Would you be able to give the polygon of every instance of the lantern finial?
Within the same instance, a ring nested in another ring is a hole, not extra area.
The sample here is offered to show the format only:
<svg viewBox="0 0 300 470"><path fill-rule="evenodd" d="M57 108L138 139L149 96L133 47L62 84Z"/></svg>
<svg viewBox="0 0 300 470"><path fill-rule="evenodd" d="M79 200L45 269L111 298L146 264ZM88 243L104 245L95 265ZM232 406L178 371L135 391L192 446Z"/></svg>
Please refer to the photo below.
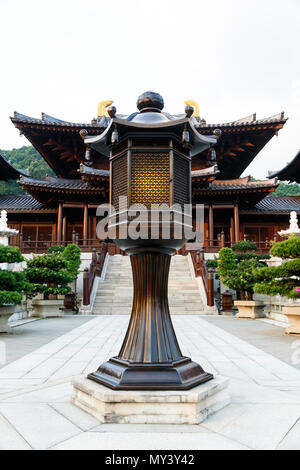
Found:
<svg viewBox="0 0 300 470"><path fill-rule="evenodd" d="M155 92L151 91L147 91L140 95L137 100L137 107L141 112L150 111L155 111L160 112L164 107L164 101L161 95Z"/></svg>

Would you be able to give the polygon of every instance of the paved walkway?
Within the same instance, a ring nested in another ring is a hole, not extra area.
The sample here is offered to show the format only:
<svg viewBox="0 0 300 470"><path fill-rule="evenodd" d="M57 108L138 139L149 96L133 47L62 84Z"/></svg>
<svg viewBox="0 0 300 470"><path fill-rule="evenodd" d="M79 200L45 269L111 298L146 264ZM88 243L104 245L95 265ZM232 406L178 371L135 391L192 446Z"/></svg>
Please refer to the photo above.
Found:
<svg viewBox="0 0 300 470"><path fill-rule="evenodd" d="M32 352L38 348L69 331L87 322L90 318L84 316L74 315L70 315L60 318L38 319L34 320L34 326L32 321L24 320L12 323L14 333L13 335L7 334L0 334L0 341L5 341L6 351L6 364L16 360L25 355ZM0 361L0 369L2 365Z"/></svg>
<svg viewBox="0 0 300 470"><path fill-rule="evenodd" d="M173 321L184 354L190 355L210 372L227 376L231 379L230 391L232 399L232 404L220 411L199 426L151 425L100 425L96 420L70 404L71 378L79 374L85 374L96 369L100 363L118 352L128 321L128 316L98 316L6 366L0 370L0 448L11 449L166 449L300 449L300 371L238 337L232 328L230 333L199 316L174 316Z"/></svg>
<svg viewBox="0 0 300 470"><path fill-rule="evenodd" d="M205 318L208 322L217 326L258 348L295 367L300 370L300 338L295 336L285 335L284 332L286 325L279 327L273 324L272 320L260 319L255 321L246 319L236 319L235 317L219 316L207 316Z"/></svg>

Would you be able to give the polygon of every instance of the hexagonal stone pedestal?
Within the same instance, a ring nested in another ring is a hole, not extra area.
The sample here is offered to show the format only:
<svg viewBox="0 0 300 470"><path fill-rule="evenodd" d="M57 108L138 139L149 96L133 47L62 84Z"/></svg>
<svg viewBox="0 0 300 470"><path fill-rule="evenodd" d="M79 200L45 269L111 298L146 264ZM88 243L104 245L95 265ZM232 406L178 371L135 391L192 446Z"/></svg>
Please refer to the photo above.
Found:
<svg viewBox="0 0 300 470"><path fill-rule="evenodd" d="M15 310L15 306L1 306L0 309L0 333L11 333L13 332L11 327L8 322L9 319L13 314Z"/></svg>
<svg viewBox="0 0 300 470"><path fill-rule="evenodd" d="M228 387L229 379L221 377L217 377L188 391L115 391L82 377L73 380L73 388L72 403L96 418L102 423L137 424L198 424L202 422L210 415L227 406L230 402Z"/></svg>
<svg viewBox="0 0 300 470"><path fill-rule="evenodd" d="M288 318L289 324L288 328L285 331L286 334L295 335L300 335L300 304L298 303L292 303L289 305L285 305L282 310L283 314Z"/></svg>
<svg viewBox="0 0 300 470"><path fill-rule="evenodd" d="M238 308L238 312L235 317L236 318L248 318L250 319L261 318L265 317L264 308L264 302L260 301L243 301L239 300L241 301L234 301L234 306Z"/></svg>

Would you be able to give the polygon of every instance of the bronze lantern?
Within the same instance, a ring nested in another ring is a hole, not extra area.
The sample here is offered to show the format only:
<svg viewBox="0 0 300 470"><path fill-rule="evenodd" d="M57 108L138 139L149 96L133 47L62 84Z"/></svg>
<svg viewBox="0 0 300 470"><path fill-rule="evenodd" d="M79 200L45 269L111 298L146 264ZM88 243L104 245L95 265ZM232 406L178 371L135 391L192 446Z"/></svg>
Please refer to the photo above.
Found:
<svg viewBox="0 0 300 470"><path fill-rule="evenodd" d="M116 229L114 242L130 256L133 276L134 292L133 305L128 328L119 354L100 366L96 372L90 374L88 378L117 390L187 390L214 377L210 374L205 372L200 365L182 355L171 320L168 303L168 279L171 257L186 241L184 237L174 237L176 225L180 224L172 209L175 203L181 207L191 203L191 160L193 156L212 146L217 141L214 136L204 137L195 129L195 122L192 116L193 108L187 107L183 116L178 118L163 112L164 102L159 93L147 92L138 97L137 106L139 111L125 118L118 117L114 106L108 109L111 120L107 129L98 137L85 137L85 143L96 151L110 158L110 203L114 206L115 212L111 214L111 224ZM158 204L170 207L170 237L164 238L160 220L156 222L158 231L155 237L151 237L151 220L147 219L148 237L134 239L121 235L122 229L130 223L130 208L133 204L137 205L141 204L148 209ZM124 202L120 206L120 196Z"/></svg>

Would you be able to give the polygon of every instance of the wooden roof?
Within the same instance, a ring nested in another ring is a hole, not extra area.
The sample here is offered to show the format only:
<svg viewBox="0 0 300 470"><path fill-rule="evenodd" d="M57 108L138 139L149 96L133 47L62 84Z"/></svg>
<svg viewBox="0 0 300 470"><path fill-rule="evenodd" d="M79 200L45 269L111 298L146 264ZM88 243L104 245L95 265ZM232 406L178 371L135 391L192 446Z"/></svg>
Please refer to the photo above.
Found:
<svg viewBox="0 0 300 470"><path fill-rule="evenodd" d="M271 195L266 197L256 204L253 208L249 208L248 210L241 211L241 213L254 214L258 214L260 213L273 215L274 214L280 215L281 214L288 214L292 211L297 211L295 212L300 213L300 196L275 196ZM288 218L287 220L287 226L288 224Z"/></svg>
<svg viewBox="0 0 300 470"><path fill-rule="evenodd" d="M84 129L88 131L89 136L95 136L101 134L110 123L110 118L104 116L93 120L89 123L75 123L58 119L43 113L40 119L34 118L15 112L11 119L15 127L19 129L39 152L59 177L76 179L80 177L78 171L80 163L84 163L85 157L85 145L79 134L80 130ZM193 118L193 122L196 129L202 136L210 136L214 129L219 129L223 132L215 147L216 153L216 161L220 172L216 177L217 179L238 178L265 145L283 126L287 120L282 112L274 116L263 119L258 119L253 115L227 123L208 124L199 118ZM210 151L206 150L192 159L192 170L198 170L212 166ZM91 158L96 169L109 170L108 158L95 152L92 148L91 153ZM164 113L170 119L183 118L183 115L174 116Z"/></svg>
<svg viewBox="0 0 300 470"><path fill-rule="evenodd" d="M19 179L18 178L22 175L26 175L24 171L18 170L12 166L8 160L1 154L0 155L0 180L6 181Z"/></svg>
<svg viewBox="0 0 300 470"><path fill-rule="evenodd" d="M33 197L29 195L0 195L0 210L6 209L9 213L11 212L17 213L44 212L52 212L54 211L48 208L40 202Z"/></svg>
<svg viewBox="0 0 300 470"><path fill-rule="evenodd" d="M211 133L212 129L220 129L222 134L215 147L217 159L216 160L220 172L216 179L222 179L239 178L256 156L275 134L283 127L287 120L283 112L267 118L261 119L257 119L256 114L229 123L209 124L200 120L198 129L201 134L206 135ZM206 161L209 161L209 152L204 153L194 159L194 167L199 166L199 168L206 166Z"/></svg>
<svg viewBox="0 0 300 470"><path fill-rule="evenodd" d="M107 125L109 118L104 117L99 120L95 120L91 123L73 123L57 119L43 113L41 119L32 118L16 112L11 119L13 123L38 151L53 170L58 177L67 178L79 179L78 170L80 163L83 163L85 159L85 146L83 141L79 134L80 130L88 129L90 135L97 135L103 131ZM102 168L109 168L108 158L104 158L98 157L99 163Z"/></svg>
<svg viewBox="0 0 300 470"><path fill-rule="evenodd" d="M62 199L67 200L71 199L89 202L96 201L100 203L108 197L109 184L105 183L100 187L95 188L90 186L86 181L75 179L68 179L49 177L45 180L39 180L31 177L21 176L20 179L20 184L22 188L32 195L35 199L44 204L51 205L56 205L57 201Z"/></svg>
<svg viewBox="0 0 300 470"><path fill-rule="evenodd" d="M230 180L213 180L207 188L199 187L201 188L193 187L193 202L200 203L212 201L221 202L239 202L243 206L252 206L257 203L269 194L269 193L274 191L279 184L276 178L271 180L255 181L250 181L250 177Z"/></svg>
<svg viewBox="0 0 300 470"><path fill-rule="evenodd" d="M269 178L277 177L282 181L286 181L300 183L300 149L299 151L292 161L291 161L284 167L281 170L269 172Z"/></svg>

